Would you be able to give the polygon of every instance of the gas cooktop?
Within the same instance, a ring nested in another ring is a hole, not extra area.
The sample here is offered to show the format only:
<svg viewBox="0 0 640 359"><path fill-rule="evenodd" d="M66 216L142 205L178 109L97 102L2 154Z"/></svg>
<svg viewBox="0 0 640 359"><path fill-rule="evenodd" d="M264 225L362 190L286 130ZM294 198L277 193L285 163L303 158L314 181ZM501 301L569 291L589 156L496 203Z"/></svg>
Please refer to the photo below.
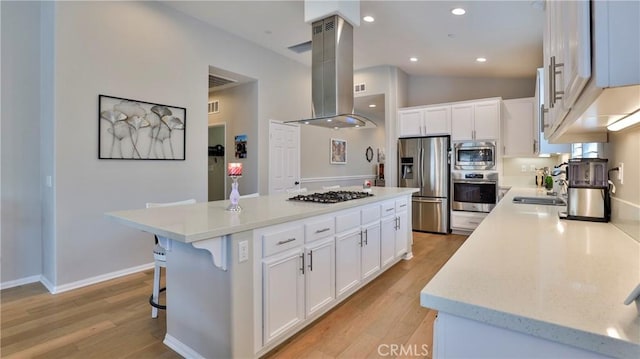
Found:
<svg viewBox="0 0 640 359"><path fill-rule="evenodd" d="M307 194L302 194L289 198L289 200L296 201L312 202L321 203L336 203L341 202L373 196L373 194L365 192L353 191L330 191L328 192L322 192Z"/></svg>

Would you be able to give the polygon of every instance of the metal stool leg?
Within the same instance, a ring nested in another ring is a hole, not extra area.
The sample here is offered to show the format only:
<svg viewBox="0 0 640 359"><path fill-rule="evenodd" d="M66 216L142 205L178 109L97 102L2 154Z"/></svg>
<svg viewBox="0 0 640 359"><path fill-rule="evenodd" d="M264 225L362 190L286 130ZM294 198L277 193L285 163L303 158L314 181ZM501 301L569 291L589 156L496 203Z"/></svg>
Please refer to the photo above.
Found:
<svg viewBox="0 0 640 359"><path fill-rule="evenodd" d="M158 264L157 261L155 264L154 273L153 291L152 295L152 299L154 303L158 303L159 294L160 290L161 270L161 268ZM152 318L157 318L158 314L158 308L154 306L152 306Z"/></svg>

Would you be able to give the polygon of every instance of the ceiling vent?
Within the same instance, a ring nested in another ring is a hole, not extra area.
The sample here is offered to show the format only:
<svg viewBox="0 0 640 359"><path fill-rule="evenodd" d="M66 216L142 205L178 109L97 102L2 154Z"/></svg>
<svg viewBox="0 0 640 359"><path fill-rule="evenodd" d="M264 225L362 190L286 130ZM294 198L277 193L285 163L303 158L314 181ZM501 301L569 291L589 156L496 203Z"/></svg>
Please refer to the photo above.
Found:
<svg viewBox="0 0 640 359"><path fill-rule="evenodd" d="M210 89L224 86L230 84L236 83L238 81L233 79L224 77L217 75L211 75L210 73L209 78L209 87Z"/></svg>

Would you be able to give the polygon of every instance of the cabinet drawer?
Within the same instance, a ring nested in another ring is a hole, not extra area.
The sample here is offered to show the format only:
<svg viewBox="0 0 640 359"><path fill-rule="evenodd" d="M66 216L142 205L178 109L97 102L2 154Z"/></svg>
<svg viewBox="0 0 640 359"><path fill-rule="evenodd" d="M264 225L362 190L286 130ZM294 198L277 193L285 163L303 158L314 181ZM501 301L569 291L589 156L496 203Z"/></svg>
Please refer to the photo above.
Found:
<svg viewBox="0 0 640 359"><path fill-rule="evenodd" d="M265 233L262 237L263 243L263 258L271 255L303 244L304 240L304 231L302 225L292 227L269 233Z"/></svg>
<svg viewBox="0 0 640 359"><path fill-rule="evenodd" d="M388 200L390 201L386 201L381 204L381 210L382 216L394 215L395 213L395 209L396 205L394 200Z"/></svg>
<svg viewBox="0 0 640 359"><path fill-rule="evenodd" d="M403 199L399 199L395 200L395 211L398 212L402 211L406 211L408 206L408 199L406 198L401 198Z"/></svg>
<svg viewBox="0 0 640 359"><path fill-rule="evenodd" d="M365 224L373 222L379 219L380 217L380 207L379 205L375 205L373 206L366 207L361 210L362 225L363 224Z"/></svg>
<svg viewBox="0 0 640 359"><path fill-rule="evenodd" d="M338 233L360 226L360 210L340 214L336 216L336 232Z"/></svg>
<svg viewBox="0 0 640 359"><path fill-rule="evenodd" d="M325 238L331 235L335 234L335 221L333 217L331 217L321 220L315 221L305 224L305 242L308 243L313 241L317 239Z"/></svg>
<svg viewBox="0 0 640 359"><path fill-rule="evenodd" d="M484 213L460 212L452 211L451 218L451 227L456 228L472 230L476 229L478 226L486 216L488 214Z"/></svg>

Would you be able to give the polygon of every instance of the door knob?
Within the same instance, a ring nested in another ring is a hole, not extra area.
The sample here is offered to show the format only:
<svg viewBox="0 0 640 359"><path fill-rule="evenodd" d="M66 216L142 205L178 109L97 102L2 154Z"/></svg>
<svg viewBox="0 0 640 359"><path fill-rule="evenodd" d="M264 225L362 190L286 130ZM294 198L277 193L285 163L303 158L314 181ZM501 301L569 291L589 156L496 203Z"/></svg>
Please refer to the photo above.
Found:
<svg viewBox="0 0 640 359"><path fill-rule="evenodd" d="M294 184L294 185L298 185L301 183L299 181L295 181Z"/></svg>

